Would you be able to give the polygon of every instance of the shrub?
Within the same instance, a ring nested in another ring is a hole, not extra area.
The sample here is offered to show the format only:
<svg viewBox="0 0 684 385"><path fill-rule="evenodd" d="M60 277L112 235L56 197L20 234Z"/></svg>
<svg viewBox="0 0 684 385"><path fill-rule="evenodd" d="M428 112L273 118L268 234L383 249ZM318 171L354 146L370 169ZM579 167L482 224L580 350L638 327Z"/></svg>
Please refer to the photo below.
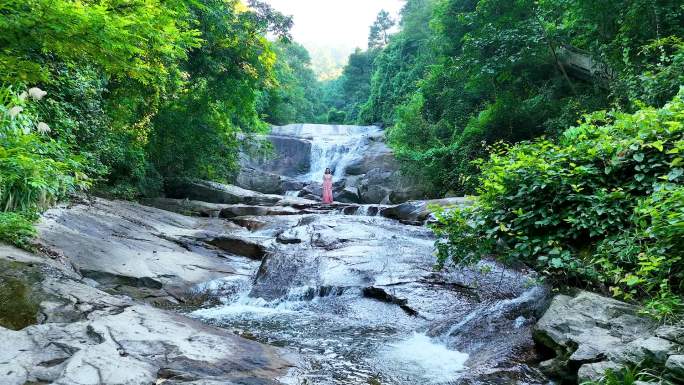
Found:
<svg viewBox="0 0 684 385"><path fill-rule="evenodd" d="M36 88L21 94L14 93L9 88L0 88L0 240L22 247L27 247L29 238L34 235L30 222L36 218L35 213L71 193L88 187L90 182L85 173L86 167L83 157L74 154L66 144L48 136L50 127L36 118L37 101L43 97L44 92Z"/></svg>
<svg viewBox="0 0 684 385"><path fill-rule="evenodd" d="M37 234L32 223L34 218L30 215L22 215L18 213L8 212L0 212L0 242L4 242L15 245L22 248L27 249L31 248L30 240Z"/></svg>
<svg viewBox="0 0 684 385"><path fill-rule="evenodd" d="M441 264L450 259L457 263L469 263L494 253L502 260L524 262L559 282L594 285L627 300L644 298L658 315L665 316L681 303L677 298L682 294L682 227L684 222L683 183L684 121L684 88L673 101L660 109L644 108L633 114L598 112L588 115L579 126L566 130L557 142L541 139L512 146L496 145L488 160L480 162L482 173L476 204L470 208L438 213L439 225L434 228L443 238L437 244Z"/></svg>

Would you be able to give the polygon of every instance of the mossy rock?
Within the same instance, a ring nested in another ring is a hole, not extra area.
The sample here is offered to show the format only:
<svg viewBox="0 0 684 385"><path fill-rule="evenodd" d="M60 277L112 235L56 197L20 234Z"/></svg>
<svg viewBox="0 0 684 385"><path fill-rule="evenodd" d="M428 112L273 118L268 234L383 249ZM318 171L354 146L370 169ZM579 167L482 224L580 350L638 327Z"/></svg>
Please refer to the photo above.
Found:
<svg viewBox="0 0 684 385"><path fill-rule="evenodd" d="M40 298L40 292L36 290L37 286L41 280L41 274L38 268L32 265L21 263L0 260L0 326L14 330L20 330L27 326L37 323L37 315L39 311Z"/></svg>

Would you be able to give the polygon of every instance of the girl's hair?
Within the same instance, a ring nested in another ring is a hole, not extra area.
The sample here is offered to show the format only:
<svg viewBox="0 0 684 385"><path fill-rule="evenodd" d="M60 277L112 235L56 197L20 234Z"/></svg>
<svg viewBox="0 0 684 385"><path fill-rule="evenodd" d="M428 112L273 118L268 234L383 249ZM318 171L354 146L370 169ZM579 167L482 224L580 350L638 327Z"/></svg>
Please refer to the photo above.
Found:
<svg viewBox="0 0 684 385"><path fill-rule="evenodd" d="M325 174L331 174L331 170L330 168L326 168L325 170Z"/></svg>

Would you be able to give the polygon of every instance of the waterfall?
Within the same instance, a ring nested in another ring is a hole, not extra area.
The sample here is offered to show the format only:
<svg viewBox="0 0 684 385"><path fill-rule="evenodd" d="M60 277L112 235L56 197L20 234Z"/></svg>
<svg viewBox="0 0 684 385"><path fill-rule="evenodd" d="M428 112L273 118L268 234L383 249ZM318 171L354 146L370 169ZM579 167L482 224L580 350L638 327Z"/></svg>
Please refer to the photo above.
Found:
<svg viewBox="0 0 684 385"><path fill-rule="evenodd" d="M272 134L276 135L303 138L311 141L311 157L309 171L298 178L304 181L320 181L326 168L333 170L334 179L338 180L344 177L346 169L352 162L361 158L369 143L369 138L374 135L378 135L381 131L378 126L327 125L315 124L294 124L285 126L273 127Z"/></svg>

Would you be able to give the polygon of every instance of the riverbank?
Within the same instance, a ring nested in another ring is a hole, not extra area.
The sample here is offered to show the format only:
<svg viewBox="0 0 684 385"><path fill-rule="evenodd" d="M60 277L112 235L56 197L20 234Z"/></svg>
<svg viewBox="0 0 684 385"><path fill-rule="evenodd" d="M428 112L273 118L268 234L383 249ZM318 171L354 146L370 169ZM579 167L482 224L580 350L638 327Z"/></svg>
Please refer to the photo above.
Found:
<svg viewBox="0 0 684 385"><path fill-rule="evenodd" d="M160 199L145 202L194 216L188 216L131 202L87 199L50 209L41 218L35 253L1 246L0 259L4 267L3 280L10 275L25 283L23 300L35 309L16 330L0 329L0 336L10 343L0 356L0 367L12 385L29 382L127 384L171 383L186 384L248 383L267 384L471 384L547 384L548 376L572 382L599 379L607 368L619 369L648 359L666 368L671 379L680 374L682 328L663 328L638 315L635 307L595 295L552 296L533 271L507 268L488 260L468 269L434 271L433 233L422 225L428 219L427 202L409 202L395 206L338 204L327 207L305 199L270 195L219 184L201 184L191 189L208 201ZM467 200L453 199L442 204L468 204Z"/></svg>

